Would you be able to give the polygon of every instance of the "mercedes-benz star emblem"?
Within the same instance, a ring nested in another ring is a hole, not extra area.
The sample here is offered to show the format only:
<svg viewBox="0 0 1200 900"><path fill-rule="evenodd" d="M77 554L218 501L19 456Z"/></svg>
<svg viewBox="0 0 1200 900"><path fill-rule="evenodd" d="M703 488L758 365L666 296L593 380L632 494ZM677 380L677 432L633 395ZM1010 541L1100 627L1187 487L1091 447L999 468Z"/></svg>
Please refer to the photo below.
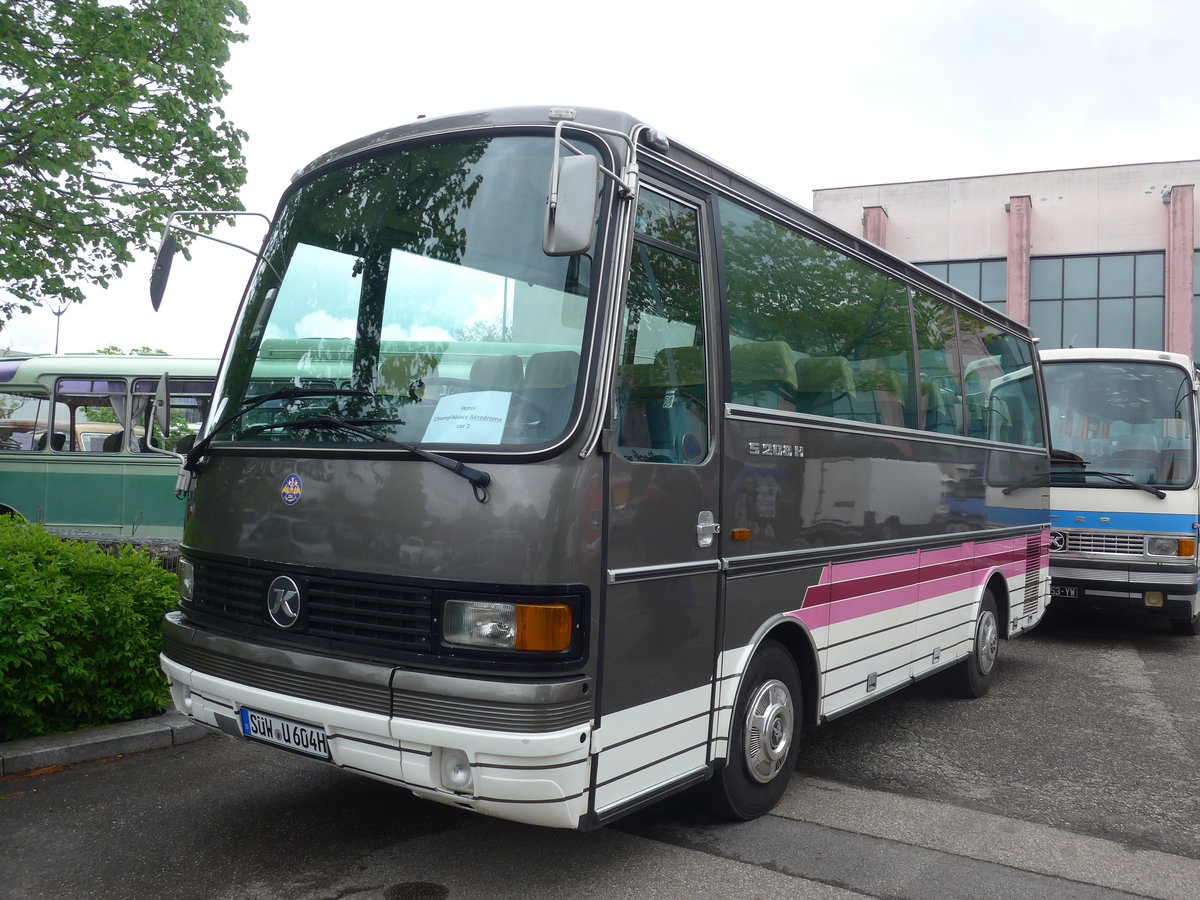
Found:
<svg viewBox="0 0 1200 900"><path fill-rule="evenodd" d="M1053 552L1060 552L1065 550L1067 545L1066 535L1058 531L1052 531L1050 538L1050 550Z"/></svg>
<svg viewBox="0 0 1200 900"><path fill-rule="evenodd" d="M280 628L287 629L294 627L300 621L301 607L301 592L296 582L288 576L278 576L270 584L267 596L268 615L273 623Z"/></svg>

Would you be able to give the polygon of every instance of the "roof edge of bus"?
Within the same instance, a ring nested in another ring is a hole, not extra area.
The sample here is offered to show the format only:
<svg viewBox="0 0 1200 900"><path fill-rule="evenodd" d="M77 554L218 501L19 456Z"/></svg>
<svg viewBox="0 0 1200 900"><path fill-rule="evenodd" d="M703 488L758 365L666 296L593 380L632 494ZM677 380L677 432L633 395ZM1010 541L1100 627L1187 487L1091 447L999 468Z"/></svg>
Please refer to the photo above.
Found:
<svg viewBox="0 0 1200 900"><path fill-rule="evenodd" d="M561 105L529 105L461 112L429 117L421 116L411 122L380 131L342 144L321 155L297 171L292 178L292 182L315 170L343 158L377 147L403 140L451 131L497 127L553 125L564 117L553 113L567 109L574 114L566 121L582 125L592 125L630 135L635 127L644 123L639 119L623 112L595 107L577 107Z"/></svg>
<svg viewBox="0 0 1200 900"><path fill-rule="evenodd" d="M1156 361L1171 362L1189 369L1192 365L1192 358L1186 354L1170 351L1115 347L1089 347L1085 348L1060 348L1039 350L1039 356L1044 361L1068 360L1077 361L1090 360L1094 361L1117 360Z"/></svg>

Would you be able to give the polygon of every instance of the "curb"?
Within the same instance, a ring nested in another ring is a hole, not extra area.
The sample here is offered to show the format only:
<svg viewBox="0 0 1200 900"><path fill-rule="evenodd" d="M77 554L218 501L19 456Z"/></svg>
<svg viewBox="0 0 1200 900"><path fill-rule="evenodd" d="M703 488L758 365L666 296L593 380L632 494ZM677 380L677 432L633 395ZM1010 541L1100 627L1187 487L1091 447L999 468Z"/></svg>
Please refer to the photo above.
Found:
<svg viewBox="0 0 1200 900"><path fill-rule="evenodd" d="M161 749L195 741L210 733L208 729L191 721L175 710L153 718L83 729L56 735L23 739L0 744L0 777L22 774L48 767L68 765L154 749Z"/></svg>

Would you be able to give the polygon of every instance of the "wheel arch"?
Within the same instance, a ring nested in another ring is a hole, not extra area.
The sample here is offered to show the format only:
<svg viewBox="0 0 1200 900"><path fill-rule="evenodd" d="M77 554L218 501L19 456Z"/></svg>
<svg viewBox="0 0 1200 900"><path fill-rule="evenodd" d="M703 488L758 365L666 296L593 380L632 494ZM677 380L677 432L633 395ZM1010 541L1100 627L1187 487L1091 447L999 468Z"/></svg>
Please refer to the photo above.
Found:
<svg viewBox="0 0 1200 900"><path fill-rule="evenodd" d="M1010 632L1010 594L1007 581L1002 572L997 569L990 573L980 592L976 608L981 604L984 592L990 589L995 601L1000 636L1006 640Z"/></svg>
<svg viewBox="0 0 1200 900"><path fill-rule="evenodd" d="M754 650L747 659L751 659L765 640L771 640L783 646L790 654L796 666L800 681L802 720L805 727L817 725L819 711L820 681L817 650L811 634L804 624L794 617L782 616L768 625L754 643Z"/></svg>

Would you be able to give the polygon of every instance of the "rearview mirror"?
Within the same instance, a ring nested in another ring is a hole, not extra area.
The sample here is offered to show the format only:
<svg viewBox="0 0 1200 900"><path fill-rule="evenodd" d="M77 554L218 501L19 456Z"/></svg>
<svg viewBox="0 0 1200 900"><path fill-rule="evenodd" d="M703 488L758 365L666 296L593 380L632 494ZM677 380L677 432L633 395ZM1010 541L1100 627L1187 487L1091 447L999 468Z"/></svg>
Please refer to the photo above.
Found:
<svg viewBox="0 0 1200 900"><path fill-rule="evenodd" d="M164 237L158 250L151 276L150 285L151 302L154 310L158 311L161 304L170 272L172 261L177 248L177 240L175 236L168 232Z"/></svg>
<svg viewBox="0 0 1200 900"><path fill-rule="evenodd" d="M571 155L556 159L551 178L550 194L546 212L543 243L543 252L549 256L571 256L586 252L593 243L599 198L600 167L596 158L589 155Z"/></svg>
<svg viewBox="0 0 1200 900"><path fill-rule="evenodd" d="M169 385L170 381L169 373L164 373L158 383L154 399L154 419L165 445L169 435L169 426L171 402Z"/></svg>

